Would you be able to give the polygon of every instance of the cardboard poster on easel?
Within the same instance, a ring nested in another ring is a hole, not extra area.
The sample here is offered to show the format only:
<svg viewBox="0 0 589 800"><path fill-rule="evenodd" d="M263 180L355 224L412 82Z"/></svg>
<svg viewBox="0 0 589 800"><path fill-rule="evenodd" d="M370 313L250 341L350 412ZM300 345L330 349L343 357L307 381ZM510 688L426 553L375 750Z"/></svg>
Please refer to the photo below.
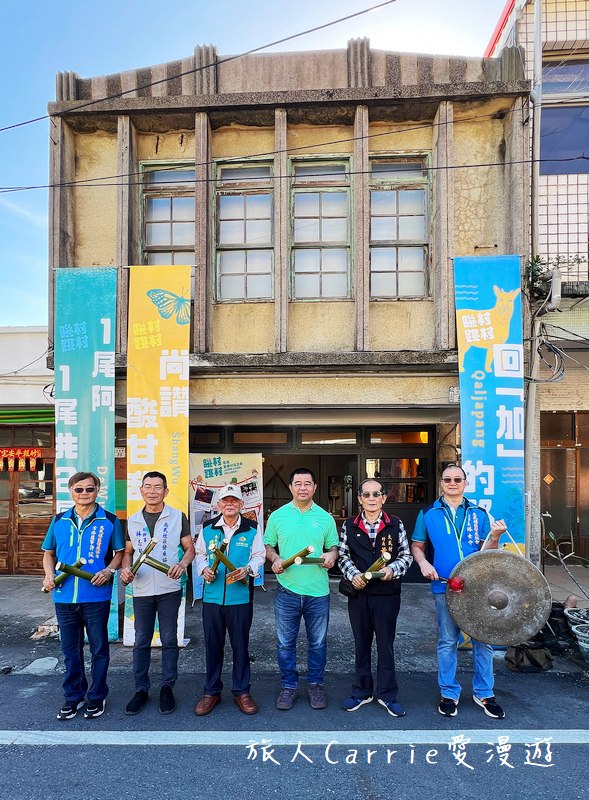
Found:
<svg viewBox="0 0 589 800"><path fill-rule="evenodd" d="M191 530L194 541L198 538L205 522L219 513L216 504L219 489L230 483L234 483L241 488L244 505L241 514L257 522L259 529L263 534L263 505L262 454L200 454L190 454L190 467L189 502ZM194 600L201 599L203 590L203 579L196 575L193 565L193 592ZM263 573L254 580L254 586L264 585Z"/></svg>

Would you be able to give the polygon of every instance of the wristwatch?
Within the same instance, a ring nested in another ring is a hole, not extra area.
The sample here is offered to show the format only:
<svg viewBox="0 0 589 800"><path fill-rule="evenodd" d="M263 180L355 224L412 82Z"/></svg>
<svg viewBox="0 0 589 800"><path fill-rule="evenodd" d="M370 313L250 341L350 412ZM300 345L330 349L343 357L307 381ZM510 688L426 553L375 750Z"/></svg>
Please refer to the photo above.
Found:
<svg viewBox="0 0 589 800"><path fill-rule="evenodd" d="M251 566L248 564L246 567L246 572L248 576L252 577L254 576L254 572Z"/></svg>
<svg viewBox="0 0 589 800"><path fill-rule="evenodd" d="M116 572L116 569L115 569L111 567L106 567L106 568L113 576Z"/></svg>

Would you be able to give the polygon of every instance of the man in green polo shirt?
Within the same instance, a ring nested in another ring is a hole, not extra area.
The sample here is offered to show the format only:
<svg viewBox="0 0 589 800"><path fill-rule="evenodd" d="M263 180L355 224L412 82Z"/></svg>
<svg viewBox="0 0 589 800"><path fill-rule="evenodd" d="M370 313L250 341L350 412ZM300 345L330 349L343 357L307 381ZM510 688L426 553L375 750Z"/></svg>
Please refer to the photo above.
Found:
<svg viewBox="0 0 589 800"><path fill-rule="evenodd" d="M277 708L282 711L291 709L297 693L298 677L296 658L296 645L301 619L304 618L308 644L307 682L310 705L315 709L325 708L326 700L323 685L326 660L326 641L329 616L329 585L328 570L335 565L338 552L338 535L332 516L312 502L317 487L313 471L300 466L292 472L289 479L289 487L293 500L270 515L265 533L266 555L277 578L277 588L275 600L275 612L277 639L277 655L281 676L281 690L277 700ZM293 565L285 570L282 562L311 544L315 556L321 556L321 564L305 565Z"/></svg>

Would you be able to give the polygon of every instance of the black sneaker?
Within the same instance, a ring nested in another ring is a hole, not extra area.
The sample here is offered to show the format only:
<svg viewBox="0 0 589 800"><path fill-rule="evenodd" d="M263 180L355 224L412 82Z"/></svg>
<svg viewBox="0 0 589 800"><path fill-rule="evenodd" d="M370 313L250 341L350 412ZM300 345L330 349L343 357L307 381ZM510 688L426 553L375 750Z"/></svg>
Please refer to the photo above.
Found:
<svg viewBox="0 0 589 800"><path fill-rule="evenodd" d="M454 717L457 715L457 711L458 701L448 698L442 697L439 704L438 708L438 712L442 715L448 717Z"/></svg>
<svg viewBox="0 0 589 800"><path fill-rule="evenodd" d="M406 712L404 707L399 703L392 701L386 701L379 698L378 703L384 707L391 716L396 717L400 717L405 716Z"/></svg>
<svg viewBox="0 0 589 800"><path fill-rule="evenodd" d="M103 700L91 702L87 704L84 714L84 719L91 719L96 718L100 716L104 713L106 702L104 698Z"/></svg>
<svg viewBox="0 0 589 800"><path fill-rule="evenodd" d="M368 704L372 702L373 698L372 696L365 698L359 698L355 696L350 696L342 701L341 707L346 711L352 712L357 710L365 704Z"/></svg>
<svg viewBox="0 0 589 800"><path fill-rule="evenodd" d="M70 719L76 716L78 711L84 706L85 702L83 699L78 701L65 701L63 705L58 713L56 718L62 721Z"/></svg>
<svg viewBox="0 0 589 800"><path fill-rule="evenodd" d="M136 692L125 708L125 714L131 716L135 715L141 712L148 699L148 692L141 690Z"/></svg>
<svg viewBox="0 0 589 800"><path fill-rule="evenodd" d="M159 710L161 714L171 714L175 709L176 705L172 687L168 685L163 685L160 690Z"/></svg>
<svg viewBox="0 0 589 800"><path fill-rule="evenodd" d="M496 701L496 697L492 696L488 698L481 699L474 695L473 696L474 702L482 708L487 716L496 719L502 719L505 717L505 713L501 707Z"/></svg>

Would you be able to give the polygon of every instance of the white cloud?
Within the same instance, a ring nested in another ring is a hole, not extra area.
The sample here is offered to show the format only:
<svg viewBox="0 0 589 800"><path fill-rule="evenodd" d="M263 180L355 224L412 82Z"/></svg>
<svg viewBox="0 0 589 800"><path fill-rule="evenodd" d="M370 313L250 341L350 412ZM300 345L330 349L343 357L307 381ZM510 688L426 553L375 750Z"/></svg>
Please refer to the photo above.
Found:
<svg viewBox="0 0 589 800"><path fill-rule="evenodd" d="M43 231L47 231L48 221L47 213L45 212L41 213L35 210L34 211L30 210L24 206L9 200L6 197L0 196L0 206L1 206L14 214L25 219Z"/></svg>

